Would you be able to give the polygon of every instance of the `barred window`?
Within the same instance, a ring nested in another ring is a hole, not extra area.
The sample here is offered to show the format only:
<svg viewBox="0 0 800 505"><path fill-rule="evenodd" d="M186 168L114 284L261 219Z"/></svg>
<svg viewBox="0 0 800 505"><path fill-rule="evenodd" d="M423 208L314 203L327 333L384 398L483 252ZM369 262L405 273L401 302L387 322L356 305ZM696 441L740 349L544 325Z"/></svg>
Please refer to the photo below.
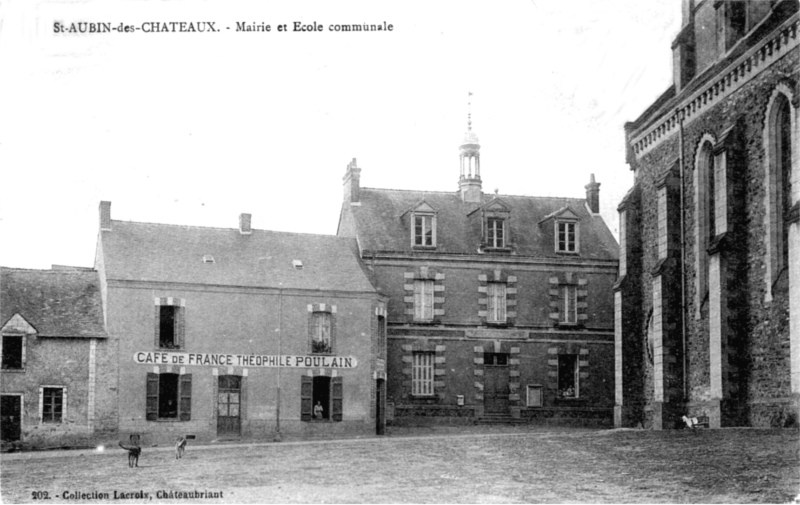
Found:
<svg viewBox="0 0 800 505"><path fill-rule="evenodd" d="M434 353L428 352L414 353L412 367L412 395L427 396L433 395L434 359Z"/></svg>

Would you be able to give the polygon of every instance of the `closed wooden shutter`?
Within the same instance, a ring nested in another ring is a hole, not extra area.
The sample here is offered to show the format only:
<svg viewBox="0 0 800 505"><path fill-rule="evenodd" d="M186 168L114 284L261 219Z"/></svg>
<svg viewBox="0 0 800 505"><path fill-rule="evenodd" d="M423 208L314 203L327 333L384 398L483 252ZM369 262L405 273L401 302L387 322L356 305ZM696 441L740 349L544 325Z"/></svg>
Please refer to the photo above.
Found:
<svg viewBox="0 0 800 505"><path fill-rule="evenodd" d="M180 381L179 393L180 397L179 410L179 416L181 421L189 421L191 418L191 408L192 386L192 375L190 374L180 375L179 381Z"/></svg>
<svg viewBox="0 0 800 505"><path fill-rule="evenodd" d="M175 328L175 343L177 348L181 349L185 349L185 307L176 307Z"/></svg>
<svg viewBox="0 0 800 505"><path fill-rule="evenodd" d="M153 421L158 419L159 374L153 373L147 373L146 392L146 420Z"/></svg>
<svg viewBox="0 0 800 505"><path fill-rule="evenodd" d="M333 421L342 421L343 413L343 377L333 377L331 380L331 386L332 416Z"/></svg>
<svg viewBox="0 0 800 505"><path fill-rule="evenodd" d="M155 305L154 327L154 346L158 349L160 346L160 321L161 315L160 311L161 307L160 304Z"/></svg>
<svg viewBox="0 0 800 505"><path fill-rule="evenodd" d="M312 410L313 378L305 375L301 377L301 421L311 421L312 417Z"/></svg>

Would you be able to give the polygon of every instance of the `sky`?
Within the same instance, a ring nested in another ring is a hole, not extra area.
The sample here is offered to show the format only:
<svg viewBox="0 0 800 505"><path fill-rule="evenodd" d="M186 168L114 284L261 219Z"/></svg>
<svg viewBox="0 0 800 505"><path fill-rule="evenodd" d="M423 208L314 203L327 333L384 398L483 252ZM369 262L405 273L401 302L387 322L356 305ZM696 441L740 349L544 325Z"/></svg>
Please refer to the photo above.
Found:
<svg viewBox="0 0 800 505"><path fill-rule="evenodd" d="M483 190L512 195L583 197L591 173L600 184L601 214L616 237L618 229L617 205L634 181L625 159L623 123L636 119L671 83L671 43L680 28L680 0L472 0L400 1L62 0L2 0L0 8L0 266L49 269L52 264L93 267L100 200L112 201L112 219L227 228L237 228L239 213L252 213L253 228L335 235L342 201L342 178L352 157L357 159L363 187L456 192L459 173L458 147L465 132L469 99L473 129L480 137ZM144 28L146 22L215 22L215 33L55 33L55 23L101 22ZM393 31L350 33L330 31L331 24L391 23ZM237 22L269 24L271 32L237 32ZM322 26L319 32L293 32L294 23Z"/></svg>

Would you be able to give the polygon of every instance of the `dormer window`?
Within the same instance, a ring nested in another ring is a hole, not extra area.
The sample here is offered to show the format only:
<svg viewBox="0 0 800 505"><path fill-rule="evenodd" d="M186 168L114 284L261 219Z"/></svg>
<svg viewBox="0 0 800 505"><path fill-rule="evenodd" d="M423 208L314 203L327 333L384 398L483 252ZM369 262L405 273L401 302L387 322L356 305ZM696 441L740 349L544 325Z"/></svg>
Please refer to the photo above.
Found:
<svg viewBox="0 0 800 505"><path fill-rule="evenodd" d="M482 239L481 250L488 252L509 252L512 246L510 229L511 207L498 197L496 197L481 208L475 210L471 215L479 215L482 222L481 226L483 235Z"/></svg>
<svg viewBox="0 0 800 505"><path fill-rule="evenodd" d="M500 218L487 218L487 246L491 248L501 248L505 247L504 235L504 226L505 220Z"/></svg>
<svg viewBox="0 0 800 505"><path fill-rule="evenodd" d="M556 252L561 253L567 253L576 254L579 252L578 245L578 229L579 223L576 221L556 220Z"/></svg>
<svg viewBox="0 0 800 505"><path fill-rule="evenodd" d="M434 248L438 245L436 237L437 233L437 215L436 210L423 200L403 214L403 219L410 219L410 222L406 222L410 229L410 241L412 249L419 249Z"/></svg>
<svg viewBox="0 0 800 505"><path fill-rule="evenodd" d="M434 247L435 245L435 216L431 214L414 214L414 239L413 246Z"/></svg>
<svg viewBox="0 0 800 505"><path fill-rule="evenodd" d="M567 206L560 208L544 217L539 223L540 226L550 226L549 222L552 220L553 225L553 238L554 250L556 254L571 254L576 255L580 253L580 217Z"/></svg>

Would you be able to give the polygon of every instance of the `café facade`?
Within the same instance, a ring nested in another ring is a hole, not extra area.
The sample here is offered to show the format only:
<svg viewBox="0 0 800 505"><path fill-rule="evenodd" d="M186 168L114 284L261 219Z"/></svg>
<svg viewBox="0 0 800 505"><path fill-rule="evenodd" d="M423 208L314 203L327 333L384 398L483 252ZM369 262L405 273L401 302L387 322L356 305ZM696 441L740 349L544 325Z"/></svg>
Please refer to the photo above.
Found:
<svg viewBox="0 0 800 505"><path fill-rule="evenodd" d="M242 437L263 438L294 434L304 436L349 433L381 433L385 422L385 300L374 288L357 255L356 240L341 237L252 230L250 214L241 214L238 228L223 229L120 221L111 219L109 202L101 202L96 267L100 278L104 316L109 339L117 341L119 361L119 436L139 435L142 443L163 443L183 434L207 441Z"/></svg>

